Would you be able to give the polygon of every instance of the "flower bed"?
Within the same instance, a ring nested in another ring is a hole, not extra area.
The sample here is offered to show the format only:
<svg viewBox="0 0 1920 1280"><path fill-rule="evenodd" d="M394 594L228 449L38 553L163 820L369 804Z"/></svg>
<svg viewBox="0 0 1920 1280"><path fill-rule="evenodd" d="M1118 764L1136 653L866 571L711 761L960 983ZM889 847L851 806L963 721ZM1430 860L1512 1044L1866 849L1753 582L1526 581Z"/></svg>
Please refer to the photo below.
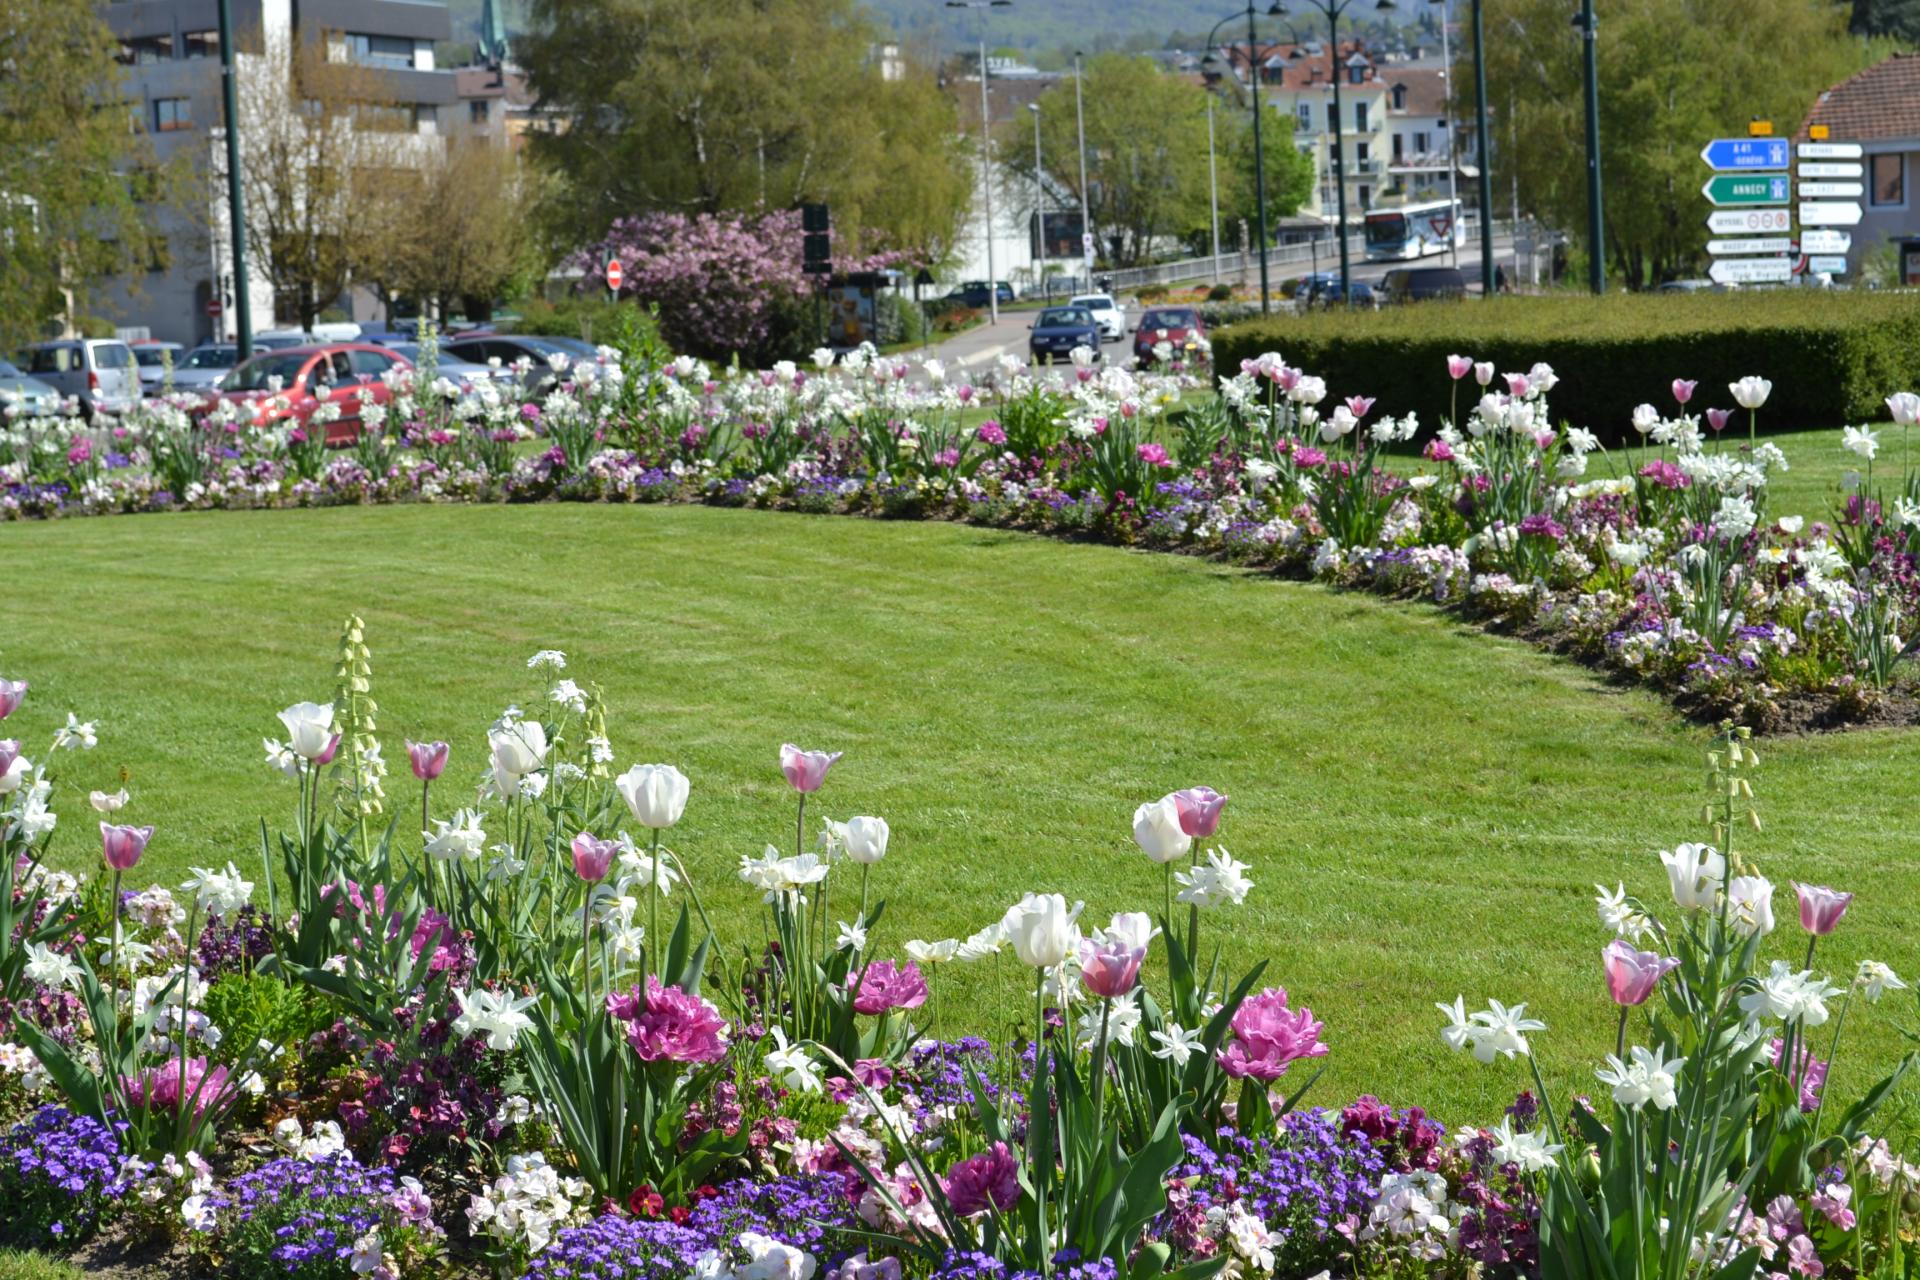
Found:
<svg viewBox="0 0 1920 1280"><path fill-rule="evenodd" d="M74 420L15 420L0 514L19 516L401 501L677 501L896 518L940 518L1216 556L1256 568L1428 601L1662 691L1702 722L1730 718L1760 731L1920 719L1913 678L1898 660L1920 602L1920 484L1904 444L1920 405L1904 392L1887 400L1902 439L1899 475L1875 477L1876 431L1850 428L1845 439L1865 474L1823 520L1771 510L1768 482L1788 460L1754 433L1772 386L1752 376L1728 387L1728 399L1751 408L1696 410L1709 393L1676 379L1669 411L1642 404L1623 427L1633 444L1608 451L1591 429L1552 425L1557 374L1544 363L1514 374L1455 355L1431 376L1447 390L1449 413L1435 432L1356 395L1332 406L1325 382L1267 353L1201 395L1199 353L1168 351L1157 369L1094 368L1085 358L1067 375L1039 377L1009 359L976 385L865 352L752 374L714 372L686 357L657 365L609 350L536 406L421 376L397 379L393 404L362 407L370 428L352 450L329 454L295 429L160 401L98 432Z"/></svg>
<svg viewBox="0 0 1920 1280"><path fill-rule="evenodd" d="M530 657L534 713L510 706L467 746L381 741L365 626L347 620L331 700L287 707L264 764L285 779L285 811L263 818L259 871L207 866L177 887L130 888L157 827L118 821L145 798L69 794L58 761L97 744L93 726L41 717L27 683L0 679L0 722L50 744L31 759L17 737L0 744L0 1116L18 1116L0 1147L1 1239L67 1250L94 1234L211 1276L399 1280L454 1275L551 1280L921 1280L1322 1275L1746 1280L1762 1275L1903 1276L1920 1216L1920 1177L1878 1115L1917 1059L1909 1055L1860 1097L1829 1097L1849 1017L1907 989L1890 966L1868 959L1837 983L1819 966L1821 940L1846 927L1852 894L1794 883L1798 930L1775 917L1776 888L1746 844L1758 824L1750 731L1725 725L1710 742L1700 832L1641 864L1672 905L1600 886L1593 1006L1614 1024L1617 1045L1582 1090L1550 1091L1533 1055L1550 1030L1521 1003L1437 1001L1441 1041L1487 1065L1511 1107L1445 1125L1408 1101L1312 1099L1317 1066L1342 1040L1266 962L1225 970L1220 944L1257 881L1220 843L1236 810L1226 795L1194 785L1137 806L1132 842L1164 880L1156 902L1086 905L1043 890L979 908L980 928L964 938L914 939L910 906L888 911L890 824L841 807L833 752L786 745L767 755L794 795L794 822L721 884L697 882L677 834L700 785L669 764L619 766L604 702L552 649ZM100 870L85 882L46 865L61 813L83 804L100 815ZM948 965L983 966L987 997L961 1016L964 1039L929 1038ZM761 906L762 927L715 933L708 904L722 894Z"/></svg>

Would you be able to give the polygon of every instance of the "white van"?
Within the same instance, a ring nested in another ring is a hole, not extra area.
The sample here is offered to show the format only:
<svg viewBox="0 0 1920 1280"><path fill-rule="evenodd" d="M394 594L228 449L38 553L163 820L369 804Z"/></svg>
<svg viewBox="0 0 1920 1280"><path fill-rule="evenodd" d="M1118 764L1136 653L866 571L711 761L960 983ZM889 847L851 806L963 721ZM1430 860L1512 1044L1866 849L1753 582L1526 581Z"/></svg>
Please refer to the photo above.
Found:
<svg viewBox="0 0 1920 1280"><path fill-rule="evenodd" d="M135 407L141 398L141 381L134 355L126 342L116 339L66 339L39 343L27 347L23 353L26 373L78 401L85 416L123 413Z"/></svg>

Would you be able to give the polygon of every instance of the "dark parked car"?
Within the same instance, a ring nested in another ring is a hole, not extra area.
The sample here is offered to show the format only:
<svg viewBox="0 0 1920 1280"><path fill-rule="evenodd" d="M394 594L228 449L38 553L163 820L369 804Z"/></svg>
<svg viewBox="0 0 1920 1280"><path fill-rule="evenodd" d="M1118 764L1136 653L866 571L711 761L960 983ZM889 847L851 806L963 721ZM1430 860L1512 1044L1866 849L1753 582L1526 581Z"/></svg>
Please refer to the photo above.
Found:
<svg viewBox="0 0 1920 1280"><path fill-rule="evenodd" d="M1096 360L1100 359L1101 339L1100 330L1091 310L1085 307L1046 307L1032 325L1029 345L1031 360L1037 364L1047 363L1056 358L1069 358L1073 350L1083 346L1091 349Z"/></svg>
<svg viewBox="0 0 1920 1280"><path fill-rule="evenodd" d="M1155 359L1155 347L1162 342L1169 343L1177 355L1185 348L1206 337L1204 322L1198 311L1190 307L1155 307L1145 312L1135 330L1134 353L1139 362L1146 363Z"/></svg>
<svg viewBox="0 0 1920 1280"><path fill-rule="evenodd" d="M1336 275L1331 281L1323 285L1317 285L1307 297L1305 304L1306 308L1339 306L1343 303L1343 297L1339 279ZM1351 303L1355 308L1372 309L1378 307L1378 298L1371 286L1366 281L1352 280L1351 285L1352 294Z"/></svg>
<svg viewBox="0 0 1920 1280"><path fill-rule="evenodd" d="M523 359L530 361L529 367L520 378L520 391L530 399L543 397L562 381L563 375L552 366L556 356L566 365L597 358L598 352L594 346L579 339L544 335L513 335L486 333L447 339L439 347L443 355L473 364L488 365L496 361L501 369L509 369Z"/></svg>
<svg viewBox="0 0 1920 1280"><path fill-rule="evenodd" d="M984 281L966 282L952 290L945 296L945 300L976 309L988 308L990 301L989 285ZM998 295L999 304L1005 306L1015 301L1015 294L1009 283L1000 280L992 291Z"/></svg>
<svg viewBox="0 0 1920 1280"><path fill-rule="evenodd" d="M1426 300L1462 298L1468 292L1465 274L1458 269L1441 267L1409 267L1390 270L1381 282L1381 298L1383 302L1393 304Z"/></svg>

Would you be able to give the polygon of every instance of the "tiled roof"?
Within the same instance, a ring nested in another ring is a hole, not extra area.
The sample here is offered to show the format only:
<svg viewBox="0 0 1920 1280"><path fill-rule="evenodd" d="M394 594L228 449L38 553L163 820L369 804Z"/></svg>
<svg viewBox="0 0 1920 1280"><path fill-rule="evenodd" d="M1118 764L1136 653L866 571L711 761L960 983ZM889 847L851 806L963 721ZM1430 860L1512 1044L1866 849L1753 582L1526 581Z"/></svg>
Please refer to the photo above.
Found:
<svg viewBox="0 0 1920 1280"><path fill-rule="evenodd" d="M1391 69L1383 78L1391 94L1397 86L1405 86L1404 107L1390 108L1397 114L1426 117L1443 117L1446 113L1446 85L1445 72L1439 69L1417 68Z"/></svg>
<svg viewBox="0 0 1920 1280"><path fill-rule="evenodd" d="M1860 141L1920 137L1920 54L1897 54L1838 83L1821 94L1795 136L1806 140L1810 125L1826 124L1834 141Z"/></svg>

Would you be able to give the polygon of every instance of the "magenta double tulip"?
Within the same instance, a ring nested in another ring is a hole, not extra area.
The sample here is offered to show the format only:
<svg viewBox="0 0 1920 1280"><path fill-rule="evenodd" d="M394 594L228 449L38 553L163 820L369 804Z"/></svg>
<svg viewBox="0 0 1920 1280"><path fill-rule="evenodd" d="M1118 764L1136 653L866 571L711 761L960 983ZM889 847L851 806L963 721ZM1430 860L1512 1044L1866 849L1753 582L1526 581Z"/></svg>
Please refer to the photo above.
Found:
<svg viewBox="0 0 1920 1280"><path fill-rule="evenodd" d="M625 1036L641 1061L700 1065L719 1061L726 1056L726 1019L710 1003L675 986L663 985L656 976L648 976L644 987L606 996L605 1007L611 1017L630 1024Z"/></svg>
<svg viewBox="0 0 1920 1280"><path fill-rule="evenodd" d="M1217 830L1223 809L1228 797L1204 786L1185 789L1172 793L1180 826L1184 834L1191 838L1200 839L1211 838Z"/></svg>
<svg viewBox="0 0 1920 1280"><path fill-rule="evenodd" d="M1609 994L1616 1004L1623 1006L1637 1006L1643 1004L1651 995L1661 977L1679 964L1677 959L1663 957L1655 952L1638 950L1624 939L1616 939L1603 948L1602 957Z"/></svg>
<svg viewBox="0 0 1920 1280"><path fill-rule="evenodd" d="M843 753L833 752L806 751L788 742L780 748L780 766L787 780L794 789L804 794L817 791L824 782L829 770Z"/></svg>
<svg viewBox="0 0 1920 1280"><path fill-rule="evenodd" d="M449 744L442 741L416 743L409 740L405 744L414 777L425 782L430 782L441 776L447 762L450 750Z"/></svg>
<svg viewBox="0 0 1920 1280"><path fill-rule="evenodd" d="M848 976L848 986L854 992L853 1007L857 1014L872 1016L892 1011L917 1008L924 1004L928 996L928 987L918 967L911 962L897 967L893 961L873 961L863 970Z"/></svg>
<svg viewBox="0 0 1920 1280"><path fill-rule="evenodd" d="M577 875L586 882L595 883L605 878L620 847L617 841L600 839L587 832L581 832L575 836L571 844L573 863Z"/></svg>
<svg viewBox="0 0 1920 1280"><path fill-rule="evenodd" d="M1852 893L1843 893L1827 887L1800 884L1796 882L1794 886L1798 898L1800 923L1808 933L1817 937L1831 934L1839 924L1854 897Z"/></svg>
<svg viewBox="0 0 1920 1280"><path fill-rule="evenodd" d="M1328 1047L1319 1039L1324 1025L1313 1017L1310 1009L1291 1010L1284 988L1269 988L1245 1000L1229 1022L1235 1038L1215 1056L1219 1067L1231 1078L1252 1078L1268 1084L1280 1077L1295 1060L1326 1055Z"/></svg>
<svg viewBox="0 0 1920 1280"><path fill-rule="evenodd" d="M992 1208L1002 1213L1010 1211L1018 1202L1021 1194L1018 1173L1018 1163L1005 1142L996 1142L991 1149L955 1163L949 1170L944 1181L949 1207L957 1217L974 1217Z"/></svg>
<svg viewBox="0 0 1920 1280"><path fill-rule="evenodd" d="M139 863L155 829L152 825L139 827L101 822L100 829L103 842L103 856L108 867L118 872L130 871Z"/></svg>
<svg viewBox="0 0 1920 1280"><path fill-rule="evenodd" d="M0 679L0 720L7 718L20 704L24 699L29 687L27 682Z"/></svg>

